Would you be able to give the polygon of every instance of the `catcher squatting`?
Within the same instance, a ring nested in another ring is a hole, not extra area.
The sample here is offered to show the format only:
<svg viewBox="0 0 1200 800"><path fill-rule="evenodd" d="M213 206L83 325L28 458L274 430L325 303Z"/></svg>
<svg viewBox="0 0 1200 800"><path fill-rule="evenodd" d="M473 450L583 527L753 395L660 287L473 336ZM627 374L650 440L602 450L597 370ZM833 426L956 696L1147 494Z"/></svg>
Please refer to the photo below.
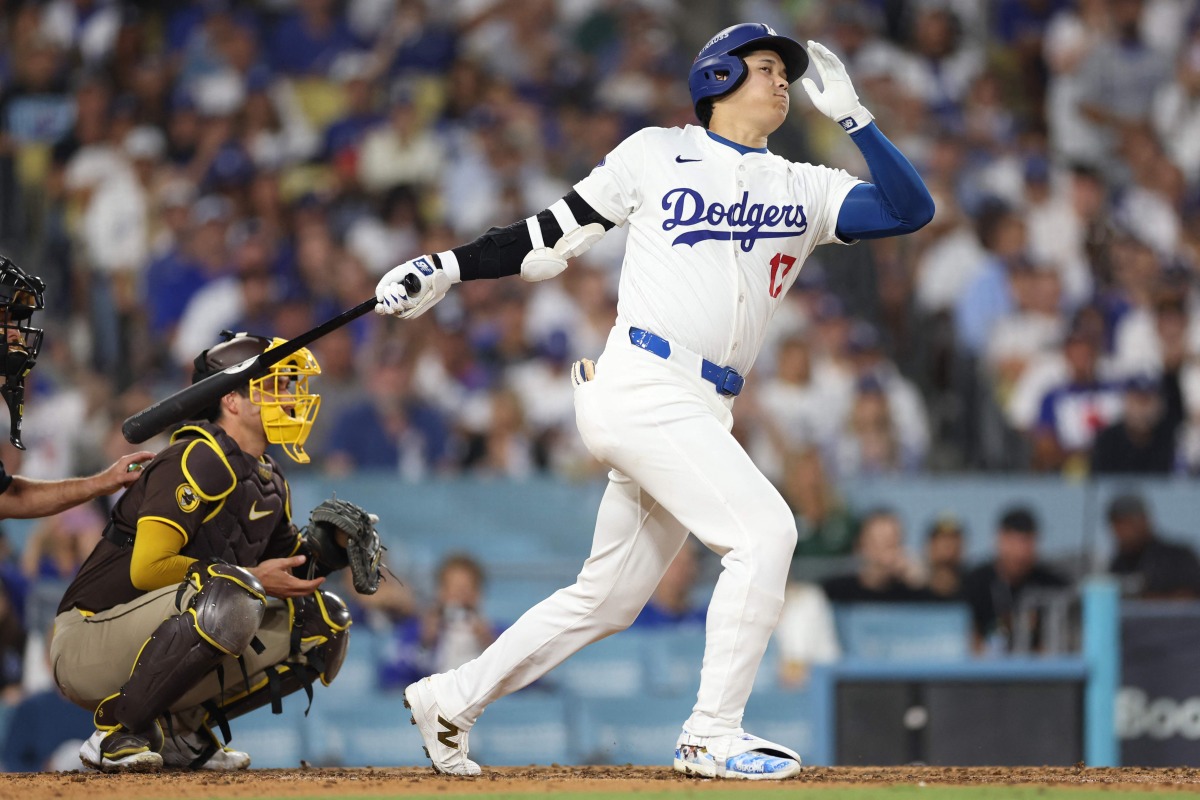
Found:
<svg viewBox="0 0 1200 800"><path fill-rule="evenodd" d="M308 462L303 448L320 400L308 391L308 378L321 370L310 352L303 348L239 390L224 395L200 420L184 425L118 501L103 536L67 590L58 609L51 647L52 674L66 698L94 712L96 730L80 749L83 763L104 771L151 771L164 766L216 770L248 768L250 755L223 746L214 726L230 741L229 720L269 704L278 712L281 697L302 689L311 697L315 681L328 685L336 676L345 656L351 618L343 600L319 587L330 572L349 566L356 591L371 594L378 588L381 547L374 525L377 518L351 503L334 498L313 509L308 527L298 530L292 521L289 489L276 461L265 453L268 443L278 443L293 460ZM285 340L239 334L197 356L193 382L266 351Z"/></svg>
<svg viewBox="0 0 1200 800"><path fill-rule="evenodd" d="M806 48L759 23L726 28L704 45L689 73L689 90L702 127L646 128L623 141L565 197L534 216L446 252L421 256L392 269L377 285L377 312L410 319L426 312L458 281L518 275L531 282L555 276L615 225L630 226L614 327L599 362L578 361L573 370L577 424L589 452L612 469L597 516L592 550L575 583L534 606L474 661L410 685L404 694L435 770L454 775L478 775L481 768L468 757L468 732L490 703L534 681L578 650L631 624L690 533L722 557L723 569L710 600L698 699L676 743L673 765L679 772L710 777L780 780L799 772L799 756L791 749L744 732L741 723L754 678L780 613L797 528L788 506L730 433L732 404L764 341L768 322L815 246L913 232L933 218L933 200L912 165L883 135L859 100L839 58L814 41ZM790 106L789 86L812 62L823 86L806 78L802 85L815 106L850 135L870 168L873 183L865 183L840 170L786 160L767 151L767 137L783 123Z"/></svg>

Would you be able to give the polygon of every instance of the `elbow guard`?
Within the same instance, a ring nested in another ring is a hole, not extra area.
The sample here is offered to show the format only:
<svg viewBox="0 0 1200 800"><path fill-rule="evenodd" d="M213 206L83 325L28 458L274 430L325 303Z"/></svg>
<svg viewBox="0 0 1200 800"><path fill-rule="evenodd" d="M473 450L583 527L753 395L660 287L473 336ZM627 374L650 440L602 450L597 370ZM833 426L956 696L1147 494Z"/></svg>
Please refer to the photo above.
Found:
<svg viewBox="0 0 1200 800"><path fill-rule="evenodd" d="M567 266L567 259L583 254L604 235L605 230L600 223L589 223L571 231L559 239L553 247L539 247L532 250L522 260L520 273L523 280L534 282L551 278L561 273Z"/></svg>
<svg viewBox="0 0 1200 800"><path fill-rule="evenodd" d="M607 228L598 220L598 215L579 199L574 204L585 214L585 221L581 224L567 199L560 199L548 208L562 234L550 248L545 245L542 224L536 216L526 220L532 247L522 260L520 273L523 280L534 282L551 278L559 274L566 268L568 259L581 255L605 234ZM569 198L576 201L577 195Z"/></svg>

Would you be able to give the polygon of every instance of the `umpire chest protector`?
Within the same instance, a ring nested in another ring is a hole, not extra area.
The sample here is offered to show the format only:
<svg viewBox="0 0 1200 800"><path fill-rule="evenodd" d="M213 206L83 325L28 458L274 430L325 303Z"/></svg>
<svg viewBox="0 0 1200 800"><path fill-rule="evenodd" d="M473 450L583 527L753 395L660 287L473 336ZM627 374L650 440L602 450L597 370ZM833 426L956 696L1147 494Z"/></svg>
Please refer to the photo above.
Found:
<svg viewBox="0 0 1200 800"><path fill-rule="evenodd" d="M244 452L220 427L209 423L200 422L180 428L173 436L171 445L147 469L178 471L178 479L174 482L174 504L166 521L189 532L180 554L205 561L213 558L233 564L252 565L260 562L272 539L279 536L280 528L290 529L290 501L288 487L274 460L267 456L257 459ZM124 515L117 513L119 523Z"/></svg>

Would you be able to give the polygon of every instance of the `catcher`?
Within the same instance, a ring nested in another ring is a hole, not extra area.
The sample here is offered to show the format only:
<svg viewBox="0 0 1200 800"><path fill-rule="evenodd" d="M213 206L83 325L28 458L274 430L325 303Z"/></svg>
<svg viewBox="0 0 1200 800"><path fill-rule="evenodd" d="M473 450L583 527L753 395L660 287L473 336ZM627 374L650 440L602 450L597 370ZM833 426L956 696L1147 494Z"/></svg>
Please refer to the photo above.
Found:
<svg viewBox="0 0 1200 800"><path fill-rule="evenodd" d="M239 390L226 394L197 421L182 426L117 503L105 533L66 592L58 609L51 649L53 675L67 698L94 712L96 730L79 751L84 764L106 772L151 771L164 767L235 771L249 766L250 755L224 746L230 739L228 720L269 704L279 714L280 698L303 688L311 699L315 681L328 685L335 678L346 654L350 616L342 599L320 588L329 572L349 566L357 592L370 594L378 588L381 546L374 525L377 518L349 502L333 499L313 509L308 527L298 530L292 521L289 488L275 460L265 453L269 442L280 444L292 460L308 462L303 446L319 408L319 396L308 392L308 379L321 371L311 353L303 348ZM196 357L193 382L282 344L284 340L226 332L229 338Z"/></svg>

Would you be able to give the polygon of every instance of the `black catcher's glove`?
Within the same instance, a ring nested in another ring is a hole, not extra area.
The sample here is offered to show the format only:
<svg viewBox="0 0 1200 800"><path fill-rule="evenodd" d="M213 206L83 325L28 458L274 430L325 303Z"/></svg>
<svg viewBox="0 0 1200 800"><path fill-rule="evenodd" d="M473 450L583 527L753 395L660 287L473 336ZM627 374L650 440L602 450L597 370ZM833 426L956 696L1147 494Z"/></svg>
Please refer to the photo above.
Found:
<svg viewBox="0 0 1200 800"><path fill-rule="evenodd" d="M376 593L381 577L380 569L383 547L374 526L379 518L355 504L334 498L324 501L311 511L305 539L319 567L326 573L349 566L355 590L363 595ZM347 535L347 544L344 549L338 545L336 534L339 529Z"/></svg>

